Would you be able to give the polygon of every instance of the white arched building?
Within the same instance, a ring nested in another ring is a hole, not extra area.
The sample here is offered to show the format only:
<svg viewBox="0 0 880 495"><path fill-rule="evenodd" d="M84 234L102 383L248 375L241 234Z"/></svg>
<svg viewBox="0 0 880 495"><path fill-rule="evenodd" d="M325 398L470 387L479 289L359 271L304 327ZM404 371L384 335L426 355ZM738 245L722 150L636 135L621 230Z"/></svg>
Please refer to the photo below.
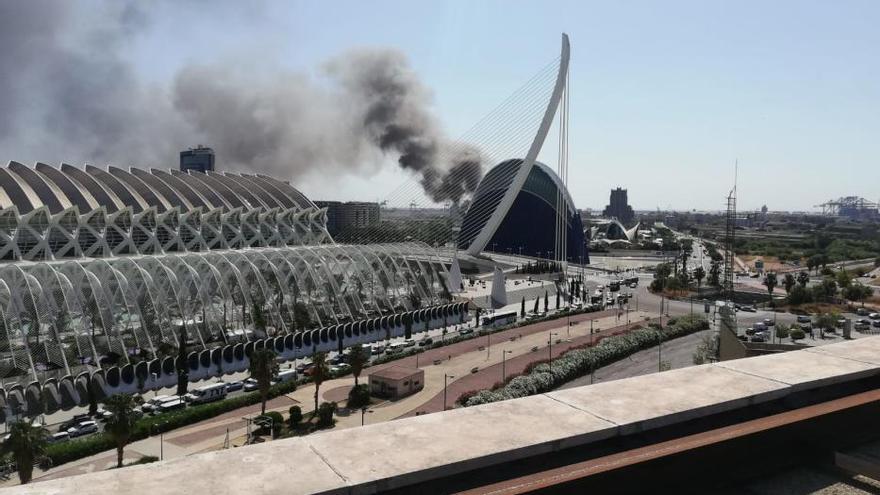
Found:
<svg viewBox="0 0 880 495"><path fill-rule="evenodd" d="M449 260L441 258L436 250L422 243L337 245L325 230L326 213L289 184L266 176L132 169L37 165L31 168L13 161L0 174L0 415L38 414L85 403L89 382L98 396L119 392L135 392L174 385L180 339L185 336L189 380L199 380L247 369L249 352L259 347L271 347L285 359L462 322L467 318L467 304L453 301L447 288Z"/></svg>

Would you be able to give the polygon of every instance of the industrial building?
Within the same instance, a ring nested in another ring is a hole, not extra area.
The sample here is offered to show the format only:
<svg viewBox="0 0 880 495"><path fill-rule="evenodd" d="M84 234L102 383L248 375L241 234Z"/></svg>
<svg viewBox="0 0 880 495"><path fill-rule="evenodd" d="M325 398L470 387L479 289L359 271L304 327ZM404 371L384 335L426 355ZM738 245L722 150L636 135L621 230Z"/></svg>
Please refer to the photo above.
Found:
<svg viewBox="0 0 880 495"><path fill-rule="evenodd" d="M327 220L326 225L327 229L331 236L335 236L340 233L348 230L365 228L379 224L381 220L379 203L373 202L351 202L329 201L315 201L316 205L320 208L326 209L326 214Z"/></svg>
<svg viewBox="0 0 880 495"><path fill-rule="evenodd" d="M204 173L215 170L215 155L213 149L199 145L195 148L191 148L180 152L180 171L187 172L191 170Z"/></svg>

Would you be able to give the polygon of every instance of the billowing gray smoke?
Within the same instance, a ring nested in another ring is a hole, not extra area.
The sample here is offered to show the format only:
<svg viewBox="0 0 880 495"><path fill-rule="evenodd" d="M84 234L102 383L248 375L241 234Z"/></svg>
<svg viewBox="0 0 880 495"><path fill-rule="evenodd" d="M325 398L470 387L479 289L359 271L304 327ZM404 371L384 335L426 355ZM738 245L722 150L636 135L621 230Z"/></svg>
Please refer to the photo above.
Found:
<svg viewBox="0 0 880 495"><path fill-rule="evenodd" d="M131 165L167 168L175 165L178 151L199 142L213 145L224 168L255 171L294 180L319 170L323 173L373 171L385 156L396 157L400 166L413 172L434 202L457 202L475 190L482 172L480 153L477 149L445 139L430 111L430 92L422 85L401 53L393 50L354 50L332 59L322 67L322 82L273 67L253 67L238 60L188 65L179 70L170 85L143 83L127 58L129 42L151 23L138 2L98 2L100 12L79 10L81 3L40 0L24 2L0 2L0 131L0 158L34 161Z"/></svg>

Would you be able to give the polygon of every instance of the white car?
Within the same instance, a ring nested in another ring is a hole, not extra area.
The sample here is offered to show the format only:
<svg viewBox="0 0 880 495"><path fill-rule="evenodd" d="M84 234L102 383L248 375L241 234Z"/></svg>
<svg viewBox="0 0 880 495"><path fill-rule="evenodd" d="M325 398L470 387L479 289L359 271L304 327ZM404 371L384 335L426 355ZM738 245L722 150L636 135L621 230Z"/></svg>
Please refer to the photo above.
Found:
<svg viewBox="0 0 880 495"><path fill-rule="evenodd" d="M66 431L62 432L59 432L52 435L47 438L48 443L57 443L67 441L70 439L70 434Z"/></svg>
<svg viewBox="0 0 880 495"><path fill-rule="evenodd" d="M247 378L244 382L243 389L245 392L249 392L257 390L259 387L258 381L252 378Z"/></svg>
<svg viewBox="0 0 880 495"><path fill-rule="evenodd" d="M94 421L83 421L78 424L68 429L67 432L70 438L72 438L92 433L96 433L98 430L98 424Z"/></svg>
<svg viewBox="0 0 880 495"><path fill-rule="evenodd" d="M868 315L869 318L873 320L877 320L880 319L880 313L872 313Z"/></svg>

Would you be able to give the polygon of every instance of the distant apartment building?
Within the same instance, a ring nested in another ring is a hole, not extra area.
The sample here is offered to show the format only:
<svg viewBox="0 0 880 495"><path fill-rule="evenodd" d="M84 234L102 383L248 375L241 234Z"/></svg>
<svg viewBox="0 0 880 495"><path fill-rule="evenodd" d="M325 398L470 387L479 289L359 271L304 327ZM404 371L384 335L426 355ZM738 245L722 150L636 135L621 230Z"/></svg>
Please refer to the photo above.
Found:
<svg viewBox="0 0 880 495"><path fill-rule="evenodd" d="M199 145L195 148L191 148L180 152L180 171L185 172L192 170L204 173L215 170L215 155L213 149Z"/></svg>
<svg viewBox="0 0 880 495"><path fill-rule="evenodd" d="M327 208L327 228L331 236L347 230L364 228L380 223L380 207L378 203L372 202L351 202L329 201L316 201L315 204L321 208Z"/></svg>
<svg viewBox="0 0 880 495"><path fill-rule="evenodd" d="M627 189L618 188L611 190L609 204L605 208L603 212L603 216L609 218L615 218L623 224L630 224L634 218L634 214L633 210L628 203L628 198Z"/></svg>

